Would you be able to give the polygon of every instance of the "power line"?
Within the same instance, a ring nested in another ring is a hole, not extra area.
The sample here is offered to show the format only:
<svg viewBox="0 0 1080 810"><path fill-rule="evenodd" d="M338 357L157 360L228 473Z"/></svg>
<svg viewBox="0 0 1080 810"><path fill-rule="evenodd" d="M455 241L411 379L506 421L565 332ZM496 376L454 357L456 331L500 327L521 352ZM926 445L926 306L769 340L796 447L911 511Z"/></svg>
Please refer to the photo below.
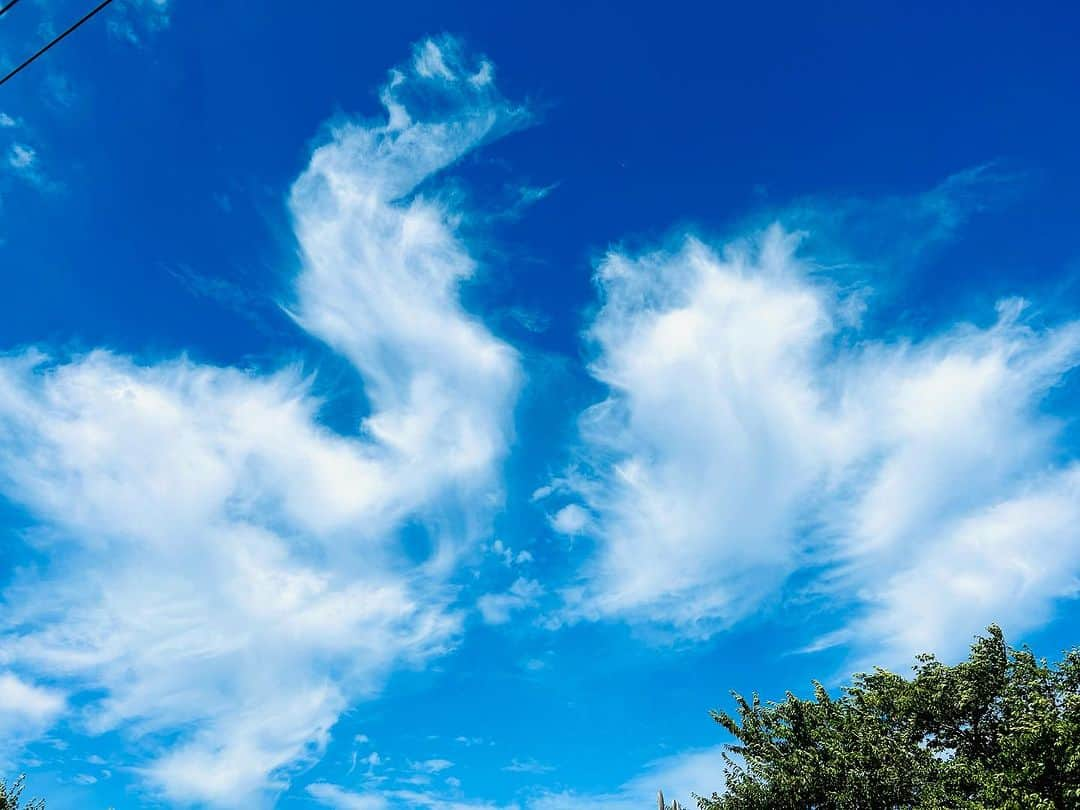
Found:
<svg viewBox="0 0 1080 810"><path fill-rule="evenodd" d="M21 0L11 0L1 7L0 8L0 15L2 15L18 3Z"/></svg>
<svg viewBox="0 0 1080 810"><path fill-rule="evenodd" d="M102 2L63 32L10 72L0 79L0 85L4 84L77 29L110 4L114 0L104 0ZM4 9L9 8L20 0L13 0Z"/></svg>

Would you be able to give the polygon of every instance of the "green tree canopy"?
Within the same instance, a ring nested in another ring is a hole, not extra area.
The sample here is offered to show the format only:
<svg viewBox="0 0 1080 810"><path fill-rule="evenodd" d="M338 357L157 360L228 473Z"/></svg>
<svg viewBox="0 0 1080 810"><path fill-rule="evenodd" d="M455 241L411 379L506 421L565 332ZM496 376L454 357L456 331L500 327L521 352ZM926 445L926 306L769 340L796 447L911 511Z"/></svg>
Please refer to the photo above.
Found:
<svg viewBox="0 0 1080 810"><path fill-rule="evenodd" d="M789 692L783 702L762 702L755 693L749 701L734 693L738 713L712 712L713 718L737 739L726 754L724 792L698 798L700 810L898 810L902 808L946 809L1054 810L1080 808L1080 649L1073 650L1052 667L1026 649L1009 648L999 628L991 625L986 636L977 638L966 661L949 667L930 655L919 656L911 679L880 669L854 676L852 684L834 698L816 681L813 700L801 700Z"/></svg>
<svg viewBox="0 0 1080 810"><path fill-rule="evenodd" d="M45 810L45 804L43 800L31 800L23 805L21 797L24 789L25 776L21 775L10 784L10 785L0 778L0 810Z"/></svg>

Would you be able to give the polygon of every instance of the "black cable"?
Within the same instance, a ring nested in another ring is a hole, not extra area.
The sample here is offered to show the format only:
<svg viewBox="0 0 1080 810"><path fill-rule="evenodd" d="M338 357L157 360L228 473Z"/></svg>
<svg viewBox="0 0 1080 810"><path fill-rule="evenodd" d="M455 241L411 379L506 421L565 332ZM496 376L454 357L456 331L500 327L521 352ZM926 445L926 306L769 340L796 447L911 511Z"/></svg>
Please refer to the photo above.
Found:
<svg viewBox="0 0 1080 810"><path fill-rule="evenodd" d="M1 7L0 8L0 15L2 15L18 3L21 0L11 0Z"/></svg>
<svg viewBox="0 0 1080 810"><path fill-rule="evenodd" d="M62 33L40 49L34 54L0 80L1 86L32 63L55 45L65 38L110 4L114 0L105 0ZM14 0L6 7L8 8L19 0Z"/></svg>

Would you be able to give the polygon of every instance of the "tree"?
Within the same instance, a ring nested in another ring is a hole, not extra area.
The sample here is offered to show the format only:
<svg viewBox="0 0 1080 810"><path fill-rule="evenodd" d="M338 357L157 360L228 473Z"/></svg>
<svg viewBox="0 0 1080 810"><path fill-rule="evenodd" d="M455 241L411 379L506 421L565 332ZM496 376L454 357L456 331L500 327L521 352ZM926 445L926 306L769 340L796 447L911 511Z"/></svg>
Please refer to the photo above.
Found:
<svg viewBox="0 0 1080 810"><path fill-rule="evenodd" d="M716 710L711 717L736 738L724 756L726 784L723 793L697 798L700 810L930 810L992 808L1000 810L1055 810L1080 807L1080 648L1067 653L1062 661L1050 667L1027 649L1010 649L997 625L989 628L986 636L976 638L967 661L949 667L930 655L919 656L911 679L880 669L856 675L835 699L816 681L813 700L801 700L789 692L784 701L763 703L755 693L749 701L735 692L736 715Z"/></svg>
<svg viewBox="0 0 1080 810"><path fill-rule="evenodd" d="M45 810L45 802L39 799L31 800L25 804L21 804L21 797L24 789L25 775L20 775L9 786L4 780L0 778L0 810Z"/></svg>

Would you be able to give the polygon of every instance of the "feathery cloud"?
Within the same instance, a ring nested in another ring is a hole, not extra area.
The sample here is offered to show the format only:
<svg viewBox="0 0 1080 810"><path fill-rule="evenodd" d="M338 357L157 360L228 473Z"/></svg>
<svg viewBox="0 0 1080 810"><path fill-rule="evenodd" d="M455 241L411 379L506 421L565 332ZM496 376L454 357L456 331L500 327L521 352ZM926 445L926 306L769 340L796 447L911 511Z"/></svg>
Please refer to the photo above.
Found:
<svg viewBox="0 0 1080 810"><path fill-rule="evenodd" d="M22 571L6 592L0 659L18 673L48 672L89 702L82 717L89 734L118 729L137 739L147 758L137 768L150 785L170 800L253 807L287 782L289 768L319 755L340 712L357 700L376 693L390 668L421 662L453 645L460 625L445 578L457 554L478 537L499 494L496 466L506 450L520 371L516 354L464 311L455 290L475 264L452 230L453 212L415 192L417 186L480 144L523 124L526 115L497 95L488 63L469 60L456 40L445 38L419 43L410 63L393 71L383 92L386 120L337 122L294 186L288 199L303 262L290 310L303 328L348 358L362 376L371 411L356 435L340 436L321 426L310 380L294 367L266 373L203 365L187 359L147 363L100 350L63 360L32 349L0 359L0 487L32 515L37 525L28 537L45 562ZM419 562L403 553L397 533L406 520L425 527L433 551Z"/></svg>
<svg viewBox="0 0 1080 810"><path fill-rule="evenodd" d="M1077 507L1074 466L1057 458L1057 422L1040 409L1041 402L1080 360L1080 321L1039 329L1021 300L1003 300L991 325L960 324L928 337L884 340L861 334L842 289L799 257L799 237L776 226L717 251L692 238L679 249L632 256L611 252L596 270L604 303L587 333L597 352L591 372L611 393L580 417L586 471L570 479L590 511L598 552L585 568L583 585L566 591L570 616L621 619L664 626L681 636L705 637L777 599L788 575L800 568L828 568L819 586L854 609L845 631L825 641L848 640L897 658L928 645L942 652L995 619L1021 631L1045 619L1055 598L1075 592L1080 563L1080 540L1071 521Z"/></svg>

